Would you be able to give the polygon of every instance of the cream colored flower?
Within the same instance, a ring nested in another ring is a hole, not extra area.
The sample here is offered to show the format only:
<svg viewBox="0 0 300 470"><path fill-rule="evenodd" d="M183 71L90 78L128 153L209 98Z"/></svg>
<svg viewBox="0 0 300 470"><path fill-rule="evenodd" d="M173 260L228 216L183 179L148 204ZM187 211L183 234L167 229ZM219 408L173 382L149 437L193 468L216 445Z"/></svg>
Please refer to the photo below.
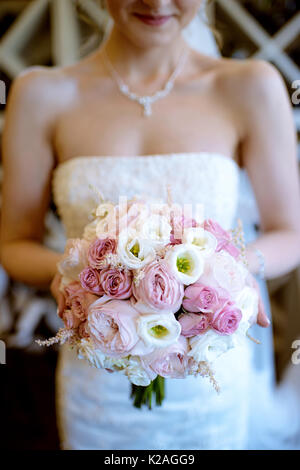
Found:
<svg viewBox="0 0 300 470"><path fill-rule="evenodd" d="M217 333L212 330L210 330L202 335L191 338L189 342L192 349L188 352L188 356L190 356L197 362L208 361L206 362L212 363L219 357L225 353L229 350L235 347L236 343L236 338L232 335L221 335Z"/></svg>
<svg viewBox="0 0 300 470"><path fill-rule="evenodd" d="M155 251L152 245L146 240L142 239L134 229L130 229L124 230L119 234L118 242L117 253L121 262L125 266L130 269L139 269L147 264L155 258Z"/></svg>
<svg viewBox="0 0 300 470"><path fill-rule="evenodd" d="M155 379L157 375L149 369L145 370L141 363L139 356L131 356L129 359L128 364L126 368L125 375L129 378L130 382L138 386L148 386L151 382L151 381Z"/></svg>
<svg viewBox="0 0 300 470"><path fill-rule="evenodd" d="M234 295L241 291L245 285L246 277L248 273L247 269L239 262L237 262L228 252L223 251L214 254L212 259L213 273L214 276L219 285L225 289L233 295Z"/></svg>
<svg viewBox="0 0 300 470"><path fill-rule="evenodd" d="M204 270L204 258L201 253L194 245L190 244L181 244L173 247L168 251L164 259L171 269L174 274L178 279L181 282L185 285L189 285L197 281L202 274Z"/></svg>
<svg viewBox="0 0 300 470"><path fill-rule="evenodd" d="M169 243L170 241L171 226L168 221L167 217L157 214L150 214L150 216L144 220L138 223L136 227L140 237L151 244L156 248L159 248Z"/></svg>
<svg viewBox="0 0 300 470"><path fill-rule="evenodd" d="M90 365L98 369L102 369L107 368L116 371L125 371L128 364L128 356L121 358L110 357L101 352L100 350L95 348L91 341L87 339L81 339L77 346L77 354L79 359L84 359L88 361Z"/></svg>
<svg viewBox="0 0 300 470"><path fill-rule="evenodd" d="M197 248L201 253L204 257L208 257L212 255L215 251L218 243L216 237L212 234L201 227L195 227L191 228L184 229L183 239L183 243L191 244Z"/></svg>
<svg viewBox="0 0 300 470"><path fill-rule="evenodd" d="M146 345L155 348L160 348L168 346L176 342L179 337L181 332L181 328L180 324L176 319L174 315L170 313L171 314L159 314L141 315L137 320L137 332L140 337L145 344Z"/></svg>
<svg viewBox="0 0 300 470"><path fill-rule="evenodd" d="M256 322L258 313L258 294L256 290L246 285L239 294L235 298L236 305L242 312L242 319L239 326L238 330L242 332L246 333L249 328Z"/></svg>

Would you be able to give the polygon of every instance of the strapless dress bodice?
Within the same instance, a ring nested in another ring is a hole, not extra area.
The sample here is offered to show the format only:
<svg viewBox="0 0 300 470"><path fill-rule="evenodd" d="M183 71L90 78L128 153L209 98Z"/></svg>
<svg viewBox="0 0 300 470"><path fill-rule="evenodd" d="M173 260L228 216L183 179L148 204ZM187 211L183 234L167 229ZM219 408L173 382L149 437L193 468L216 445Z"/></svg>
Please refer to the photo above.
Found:
<svg viewBox="0 0 300 470"><path fill-rule="evenodd" d="M222 154L209 152L198 152L194 153L180 153L137 156L81 156L73 158L61 163L54 169L52 182L53 198L59 215L63 223L67 239L82 236L84 227L90 220L90 213L99 201L96 189L100 192L104 199L117 203L120 196L132 197L139 195L167 201L167 186L171 188L172 202L180 204L204 204L205 210L204 215L217 221L226 229L231 228L235 217L238 201L239 179L239 165L232 159Z"/></svg>

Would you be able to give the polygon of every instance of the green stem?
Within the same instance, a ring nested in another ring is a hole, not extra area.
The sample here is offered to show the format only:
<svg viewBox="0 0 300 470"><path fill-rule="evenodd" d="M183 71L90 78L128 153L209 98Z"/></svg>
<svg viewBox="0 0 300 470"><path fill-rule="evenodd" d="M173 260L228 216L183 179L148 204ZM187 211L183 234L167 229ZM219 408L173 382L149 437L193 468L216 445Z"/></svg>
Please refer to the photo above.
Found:
<svg viewBox="0 0 300 470"><path fill-rule="evenodd" d="M133 398L133 405L138 408L140 408L144 405L148 406L149 409L152 409L152 396L155 396L156 405L161 406L164 399L165 393L165 380L162 376L158 376L147 386L139 386L132 384L131 393L131 398Z"/></svg>

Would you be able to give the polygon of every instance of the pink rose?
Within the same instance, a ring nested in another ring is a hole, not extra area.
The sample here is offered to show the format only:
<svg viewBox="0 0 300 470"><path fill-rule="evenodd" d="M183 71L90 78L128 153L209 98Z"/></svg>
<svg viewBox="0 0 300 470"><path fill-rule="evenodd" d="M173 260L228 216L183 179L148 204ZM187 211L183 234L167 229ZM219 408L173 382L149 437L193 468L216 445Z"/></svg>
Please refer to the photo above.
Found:
<svg viewBox="0 0 300 470"><path fill-rule="evenodd" d="M103 295L105 293L104 292L101 286L100 276L100 272L96 269L91 267L86 267L80 274L80 281L83 288L88 291L95 294L99 295Z"/></svg>
<svg viewBox="0 0 300 470"><path fill-rule="evenodd" d="M240 309L236 307L234 301L226 301L221 308L220 308L214 313L209 314L209 318L210 326L217 332L222 335L230 335L234 333L237 329L242 318L242 313Z"/></svg>
<svg viewBox="0 0 300 470"><path fill-rule="evenodd" d="M183 306L186 311L197 313L202 312L204 313L213 312L219 303L219 298L218 291L212 287L211 287L200 282L196 282L185 289L183 302Z"/></svg>
<svg viewBox="0 0 300 470"><path fill-rule="evenodd" d="M100 282L103 290L106 294L112 298L121 299L128 299L132 294L132 275L131 271L127 270L122 270L114 268L106 268L100 271Z"/></svg>
<svg viewBox="0 0 300 470"><path fill-rule="evenodd" d="M137 301L135 307L142 313L151 313L148 311L156 311L160 313L166 312L170 313L174 313L178 311L180 307L184 293L184 287L175 277L171 272L168 266L165 262L155 260L148 264L143 270L143 277L136 286L133 282L133 293Z"/></svg>
<svg viewBox="0 0 300 470"><path fill-rule="evenodd" d="M81 322L81 320L73 315L72 311L69 309L65 309L62 314L61 317L63 321L66 328L69 329L74 329L78 328Z"/></svg>
<svg viewBox="0 0 300 470"><path fill-rule="evenodd" d="M100 268L105 266L105 259L107 254L116 252L116 245L117 243L115 239L111 238L95 239L95 241L90 245L88 252L88 261L90 266L94 268Z"/></svg>
<svg viewBox="0 0 300 470"><path fill-rule="evenodd" d="M179 316L178 320L181 326L181 335L188 338L202 334L206 332L209 328L209 323L208 316L203 314L187 313L188 314L183 314Z"/></svg>
<svg viewBox="0 0 300 470"><path fill-rule="evenodd" d="M89 305L98 299L98 296L92 294L84 290L79 282L72 282L64 288L64 307L60 315L65 324L66 328L75 328L79 327L82 322L84 322L87 317L87 312Z"/></svg>
<svg viewBox="0 0 300 470"><path fill-rule="evenodd" d="M204 229L208 231L214 235L217 239L218 243L216 250L216 252L220 252L222 250L226 251L232 256L236 259L240 256L240 251L232 242L232 238L229 232L225 231L218 223L210 219L206 219L204 223Z"/></svg>
<svg viewBox="0 0 300 470"><path fill-rule="evenodd" d="M96 348L98 348L104 353L116 357L122 357L128 355L132 349L137 343L139 339L136 330L136 321L139 315L137 311L132 307L129 301L125 300L111 300L103 304L100 299L90 306L88 313L88 323L87 330Z"/></svg>
<svg viewBox="0 0 300 470"><path fill-rule="evenodd" d="M181 336L177 342L166 348L155 349L151 354L141 357L142 363L146 369L149 368L161 377L170 378L185 378L187 374L187 370L188 358L187 354L188 348L187 340Z"/></svg>

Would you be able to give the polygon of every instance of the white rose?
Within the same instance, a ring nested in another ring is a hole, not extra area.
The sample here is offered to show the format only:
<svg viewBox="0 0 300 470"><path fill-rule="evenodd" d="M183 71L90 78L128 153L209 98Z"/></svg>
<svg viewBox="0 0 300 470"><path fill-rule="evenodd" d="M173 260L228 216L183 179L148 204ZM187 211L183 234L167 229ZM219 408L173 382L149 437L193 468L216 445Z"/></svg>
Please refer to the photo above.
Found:
<svg viewBox="0 0 300 470"><path fill-rule="evenodd" d="M144 315L140 316L137 320L137 332L140 337L146 346L156 348L163 348L168 346L176 342L180 335L181 331L181 326L173 314L169 313L170 314L156 314Z"/></svg>
<svg viewBox="0 0 300 470"><path fill-rule="evenodd" d="M258 294L256 290L248 286L246 286L235 298L236 305L242 312L242 319L239 325L238 331L239 330L243 332L246 333L249 328L256 322L258 313Z"/></svg>
<svg viewBox="0 0 300 470"><path fill-rule="evenodd" d="M87 255L89 244L86 240L76 239L68 239L66 245L64 254L60 261L57 264L58 270L63 277L67 280L71 281L78 280L79 273L87 266ZM68 281L65 282L68 283Z"/></svg>
<svg viewBox="0 0 300 470"><path fill-rule="evenodd" d="M241 263L236 261L230 254L224 251L218 252L220 253L215 253L211 259L211 263L213 267L213 274L215 278L219 285L225 289L233 295L238 292L242 290L245 285L245 280L248 273L245 267Z"/></svg>
<svg viewBox="0 0 300 470"><path fill-rule="evenodd" d="M211 256L215 251L217 247L218 242L215 236L201 227L193 227L184 230L183 243L191 244L200 250L201 254L205 257Z"/></svg>
<svg viewBox="0 0 300 470"><path fill-rule="evenodd" d="M154 373L150 368L146 370L142 365L139 357L135 356L130 356L128 364L125 373L128 378L129 378L130 382L138 386L147 386L156 378L157 374Z"/></svg>
<svg viewBox="0 0 300 470"><path fill-rule="evenodd" d="M170 242L170 235L172 228L168 221L167 217L157 214L151 214L148 218L137 225L137 229L140 237L149 242L155 247L160 247Z"/></svg>
<svg viewBox="0 0 300 470"><path fill-rule="evenodd" d="M179 281L185 285L189 285L197 281L203 273L204 269L204 259L201 253L194 245L190 244L179 244L181 245L176 245L169 250L166 255L165 260L170 267L172 271Z"/></svg>
<svg viewBox="0 0 300 470"><path fill-rule="evenodd" d="M188 356L190 356L197 362L208 361L206 362L212 363L216 359L228 351L236 346L236 340L234 335L220 335L210 329L208 332L202 335L191 338L189 342L192 349L188 352Z"/></svg>
<svg viewBox="0 0 300 470"><path fill-rule="evenodd" d="M77 354L79 359L84 359L88 361L90 365L99 369L105 369L103 368L111 369L115 371L125 371L128 364L128 357L120 358L116 358L110 357L106 355L98 349L96 349L90 340L86 339L81 339L77 346Z"/></svg>
<svg viewBox="0 0 300 470"><path fill-rule="evenodd" d="M134 229L129 229L127 230L123 230L119 235L117 251L120 260L124 265L130 269L138 269L142 267L147 264L155 258L155 251L151 244L145 240L139 237L137 233Z"/></svg>

